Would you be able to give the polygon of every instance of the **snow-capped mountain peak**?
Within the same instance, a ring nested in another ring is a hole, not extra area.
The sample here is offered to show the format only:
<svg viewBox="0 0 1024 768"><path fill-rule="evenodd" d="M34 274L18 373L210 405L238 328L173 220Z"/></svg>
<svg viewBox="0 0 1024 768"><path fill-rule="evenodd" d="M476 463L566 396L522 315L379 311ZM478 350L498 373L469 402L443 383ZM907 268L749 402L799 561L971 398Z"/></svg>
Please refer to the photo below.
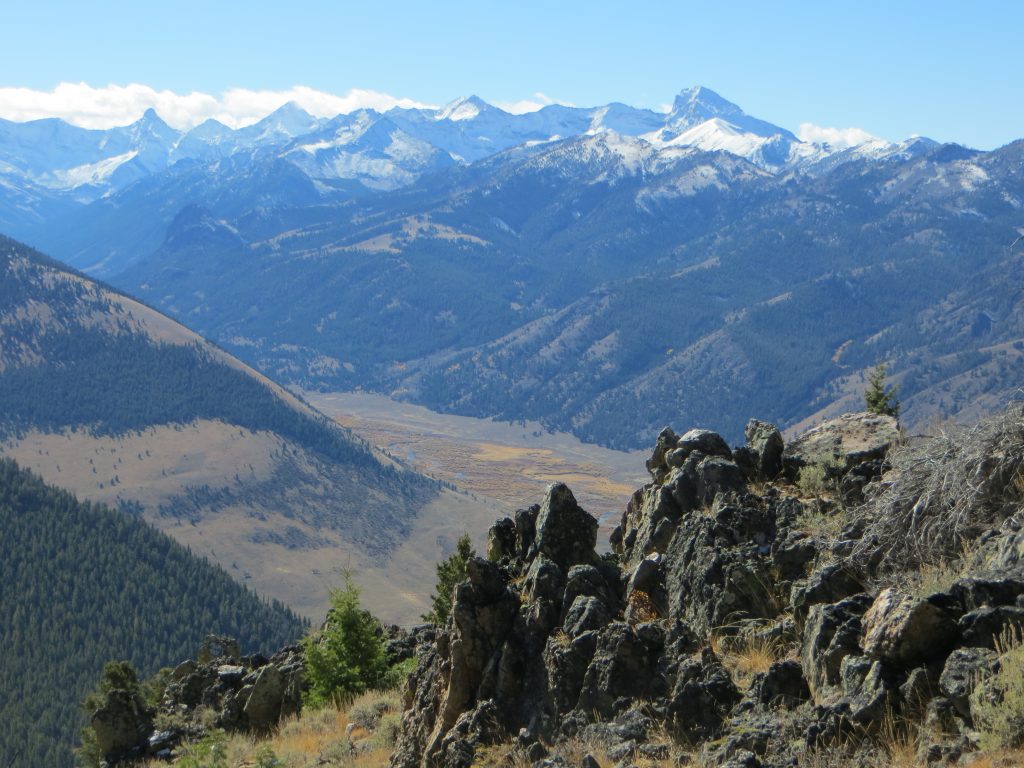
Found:
<svg viewBox="0 0 1024 768"><path fill-rule="evenodd" d="M460 97L445 105L435 116L435 120L465 121L476 118L484 111L498 110L496 108L488 104L478 97L474 95L469 97Z"/></svg>
<svg viewBox="0 0 1024 768"><path fill-rule="evenodd" d="M307 112L294 102L287 102L269 115L248 128L244 128L239 132L264 138L279 137L294 138L317 129L322 124L320 120Z"/></svg>
<svg viewBox="0 0 1024 768"><path fill-rule="evenodd" d="M716 117L741 117L745 114L737 105L725 99L714 91L703 86L694 86L679 93L676 97L666 122L679 125L685 123L692 126L699 124Z"/></svg>

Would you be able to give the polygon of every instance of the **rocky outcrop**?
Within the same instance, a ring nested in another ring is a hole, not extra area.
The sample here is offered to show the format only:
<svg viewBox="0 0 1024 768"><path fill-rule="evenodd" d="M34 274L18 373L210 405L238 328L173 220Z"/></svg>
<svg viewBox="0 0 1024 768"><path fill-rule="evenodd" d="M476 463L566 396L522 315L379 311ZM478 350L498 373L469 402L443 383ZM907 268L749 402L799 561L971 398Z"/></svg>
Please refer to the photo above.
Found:
<svg viewBox="0 0 1024 768"><path fill-rule="evenodd" d="M241 656L237 643L228 638L210 636L197 655L198 660L186 660L173 669L165 680L161 699L154 708L147 707L137 692L114 690L107 693L90 719L100 755L109 766L146 757L169 758L180 743L200 739L210 727L258 734L266 733L284 717L300 712L302 700L304 665L300 648L296 646L283 649L270 658L261 655Z"/></svg>
<svg viewBox="0 0 1024 768"><path fill-rule="evenodd" d="M895 417L865 412L845 414L814 427L786 446L784 452L785 460L801 466L839 462L848 470L861 463L884 458L889 448L899 438L899 426Z"/></svg>
<svg viewBox="0 0 1024 768"><path fill-rule="evenodd" d="M842 505L879 487L888 448L897 435L894 419L857 414L828 423L787 447L775 426L754 420L747 427L745 445L732 448L710 430L661 431L647 465L652 481L633 494L610 540L613 553L597 554L597 521L579 507L566 485L551 485L542 503L496 523L489 534L488 560L474 560L454 597L451 620L421 652L406 694L405 714L392 768L462 768L472 764L480 747L501 743L534 765L569 765L554 752L571 739L626 765L644 758L667 759L681 744L702 745L703 765L786 766L800 764L802 752L861 740L890 715L932 723L935 738L922 746L923 759L946 759L970 748L971 690L998 667L995 639L1024 620L1021 528L1013 522L986 538L978 556L987 563L986 577L965 578L934 594L918 595L896 588L869 591L870 574L847 558L865 530L853 514L837 534L823 535L807 521L843 513ZM832 499L804 499L788 481L813 462L829 466ZM760 648L763 666L748 676L741 666L756 654Z"/></svg>

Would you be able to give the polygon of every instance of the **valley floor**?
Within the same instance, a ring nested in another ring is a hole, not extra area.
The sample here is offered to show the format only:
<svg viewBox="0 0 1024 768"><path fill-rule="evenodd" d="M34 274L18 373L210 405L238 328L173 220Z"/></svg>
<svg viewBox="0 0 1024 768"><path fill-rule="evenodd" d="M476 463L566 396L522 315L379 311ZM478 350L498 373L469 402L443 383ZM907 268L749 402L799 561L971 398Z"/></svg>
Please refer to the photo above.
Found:
<svg viewBox="0 0 1024 768"><path fill-rule="evenodd" d="M506 422L440 413L416 405L396 401L383 395L355 392L302 392L303 397L321 411L393 455L413 465L415 469L453 483L472 494L512 509L539 502L548 483L560 481L570 486L583 506L602 521L602 527L613 528L634 489L648 481L644 465L649 451L621 452L586 443L567 433L551 433L535 422Z"/></svg>

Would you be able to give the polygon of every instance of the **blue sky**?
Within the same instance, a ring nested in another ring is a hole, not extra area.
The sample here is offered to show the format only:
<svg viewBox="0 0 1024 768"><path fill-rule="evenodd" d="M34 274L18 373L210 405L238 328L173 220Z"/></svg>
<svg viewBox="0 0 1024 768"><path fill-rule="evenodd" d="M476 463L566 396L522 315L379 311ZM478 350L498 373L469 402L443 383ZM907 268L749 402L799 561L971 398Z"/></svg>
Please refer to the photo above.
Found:
<svg viewBox="0 0 1024 768"><path fill-rule="evenodd" d="M658 109L684 87L700 84L716 90L749 113L794 130L802 123L858 128L891 140L919 134L987 149L1024 136L1024 2L975 2L722 3L538 2L393 2L383 3L222 1L161 3L113 2L9 2L4 10L4 45L0 47L0 88L49 92L62 82L102 86L136 83L181 94L197 91L217 96L230 89L283 91L298 85L342 95L357 87L437 105L473 92L492 102L551 99L587 106L615 101Z"/></svg>

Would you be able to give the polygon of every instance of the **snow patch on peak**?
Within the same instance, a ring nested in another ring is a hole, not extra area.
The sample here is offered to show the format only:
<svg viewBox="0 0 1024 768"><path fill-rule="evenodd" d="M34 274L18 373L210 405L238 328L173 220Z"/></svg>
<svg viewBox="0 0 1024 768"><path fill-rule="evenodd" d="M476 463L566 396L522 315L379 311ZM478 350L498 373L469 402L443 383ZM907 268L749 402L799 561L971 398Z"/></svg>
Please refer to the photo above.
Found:
<svg viewBox="0 0 1024 768"><path fill-rule="evenodd" d="M40 180L43 185L54 189L67 190L72 190L84 185L99 185L105 182L121 165L134 159L138 154L138 150L134 150L93 163L85 164L73 168L54 171L51 178Z"/></svg>
<svg viewBox="0 0 1024 768"><path fill-rule="evenodd" d="M658 147L674 147L683 146L694 147L708 151L727 151L742 157L751 157L770 139L743 131L737 126L720 118L712 118L674 136L667 132L656 131L642 137Z"/></svg>
<svg viewBox="0 0 1024 768"><path fill-rule="evenodd" d="M479 116L484 106L486 106L478 97L473 96L469 97L461 97L451 102L441 109L434 118L437 120L463 121L473 119Z"/></svg>

